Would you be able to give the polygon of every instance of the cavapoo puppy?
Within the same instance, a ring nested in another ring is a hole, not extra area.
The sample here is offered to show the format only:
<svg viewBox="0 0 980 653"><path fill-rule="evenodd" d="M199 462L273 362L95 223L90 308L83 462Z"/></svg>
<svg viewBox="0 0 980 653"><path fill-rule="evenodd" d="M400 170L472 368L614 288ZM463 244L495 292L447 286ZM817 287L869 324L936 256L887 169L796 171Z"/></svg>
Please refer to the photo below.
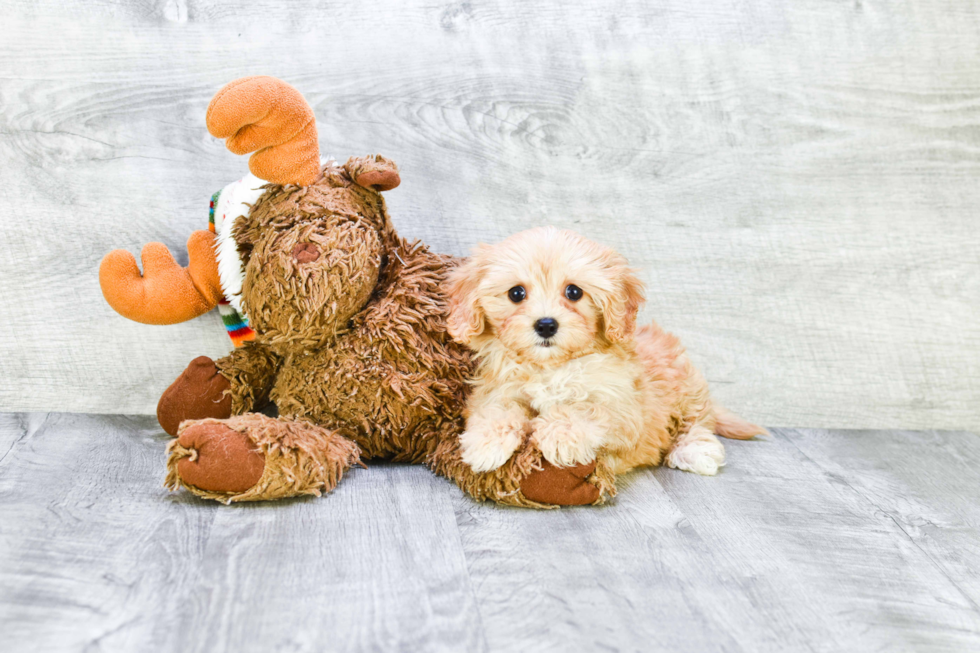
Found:
<svg viewBox="0 0 980 653"><path fill-rule="evenodd" d="M642 284L621 255L570 231L545 226L520 233L492 246L483 245L450 276L450 335L476 352L478 368L467 408L467 425L461 437L462 459L479 473L503 466L527 436L533 438L547 461L562 467L593 462L599 455L612 473L619 474L639 466L660 464L705 475L715 475L725 459L724 447L714 434L744 440L767 431L729 413L712 402L706 381L691 363L677 338L652 323L636 330L636 313L644 300Z"/></svg>

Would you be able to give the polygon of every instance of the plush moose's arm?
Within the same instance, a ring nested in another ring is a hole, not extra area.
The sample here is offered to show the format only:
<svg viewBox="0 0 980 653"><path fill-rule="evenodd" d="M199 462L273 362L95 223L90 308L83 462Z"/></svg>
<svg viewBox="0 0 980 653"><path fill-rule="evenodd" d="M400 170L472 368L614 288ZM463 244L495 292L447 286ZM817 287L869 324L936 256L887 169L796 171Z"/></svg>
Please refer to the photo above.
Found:
<svg viewBox="0 0 980 653"><path fill-rule="evenodd" d="M149 243L142 250L143 273L141 274L133 255L124 250L115 250L106 255L100 264L99 277L103 295L113 309L125 317L141 323L159 325L180 323L202 315L215 307L222 296L214 247L214 235L208 231L194 231L187 242L189 262L187 269L180 267L162 243Z"/></svg>
<svg viewBox="0 0 980 653"><path fill-rule="evenodd" d="M249 161L250 171L261 179L278 184L312 185L320 173L319 151L314 112L300 93L294 87L276 78L265 76L254 76L235 80L218 91L208 107L206 119L208 131L215 137L226 139L226 147L235 154L241 155L254 152Z"/></svg>
<svg viewBox="0 0 980 653"><path fill-rule="evenodd" d="M249 340L241 347L236 348L226 356L215 362L218 372L230 382L231 406L232 414L236 415L261 409L269 400L270 391L278 374L282 359L266 345Z"/></svg>
<svg viewBox="0 0 980 653"><path fill-rule="evenodd" d="M259 409L266 404L281 361L267 346L249 340L241 347L235 349L227 356L215 361L205 356L195 358L184 371L167 389L160 398L157 408L158 421L167 433L176 436L180 423L192 419L222 419Z"/></svg>

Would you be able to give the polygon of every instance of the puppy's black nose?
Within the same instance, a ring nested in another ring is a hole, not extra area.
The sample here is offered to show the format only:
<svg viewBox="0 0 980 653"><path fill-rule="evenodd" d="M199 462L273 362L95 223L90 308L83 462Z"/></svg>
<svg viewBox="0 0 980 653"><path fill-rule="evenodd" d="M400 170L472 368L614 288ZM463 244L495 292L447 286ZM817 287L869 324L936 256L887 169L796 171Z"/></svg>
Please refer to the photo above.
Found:
<svg viewBox="0 0 980 653"><path fill-rule="evenodd" d="M556 334L559 326L556 319L548 317L537 319L534 325L534 330L541 338L550 338Z"/></svg>

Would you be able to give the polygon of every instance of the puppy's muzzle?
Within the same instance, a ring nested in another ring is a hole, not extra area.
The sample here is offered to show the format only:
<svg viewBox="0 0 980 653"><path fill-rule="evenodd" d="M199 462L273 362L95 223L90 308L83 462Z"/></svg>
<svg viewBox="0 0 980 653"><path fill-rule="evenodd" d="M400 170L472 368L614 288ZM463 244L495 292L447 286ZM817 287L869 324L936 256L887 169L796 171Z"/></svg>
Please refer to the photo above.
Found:
<svg viewBox="0 0 980 653"><path fill-rule="evenodd" d="M537 320L534 324L534 330L536 334L542 338L547 339L551 338L557 333L559 325L556 319L549 317L545 317Z"/></svg>

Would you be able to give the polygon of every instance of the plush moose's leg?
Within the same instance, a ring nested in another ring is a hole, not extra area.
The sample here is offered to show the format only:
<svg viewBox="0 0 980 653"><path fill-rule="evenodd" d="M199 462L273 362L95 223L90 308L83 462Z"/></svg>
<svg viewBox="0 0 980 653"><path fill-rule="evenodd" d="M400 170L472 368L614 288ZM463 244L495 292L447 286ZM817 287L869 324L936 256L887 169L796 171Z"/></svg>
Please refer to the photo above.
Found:
<svg viewBox="0 0 980 653"><path fill-rule="evenodd" d="M428 462L435 471L450 478L468 494L478 500L490 500L509 505L538 508L602 503L609 496L615 495L614 476L603 462L564 468L554 466L544 460L540 452L528 437L504 465L488 472L476 473L462 459L457 426L444 434Z"/></svg>
<svg viewBox="0 0 980 653"><path fill-rule="evenodd" d="M172 490L182 487L201 497L226 503L277 499L309 494L319 495L334 488L346 470L359 459L359 449L355 444L332 430L320 427L301 419L270 418L260 414L246 414L223 420L209 419L188 421L181 424L177 438L168 447L167 477L165 485Z"/></svg>
<svg viewBox="0 0 980 653"><path fill-rule="evenodd" d="M215 362L204 355L195 359L162 395L158 403L157 412L158 421L168 434L175 435L181 422L185 420L210 418L221 419L250 411L266 403L281 360L265 346L248 341L244 346L233 351L227 356Z"/></svg>

